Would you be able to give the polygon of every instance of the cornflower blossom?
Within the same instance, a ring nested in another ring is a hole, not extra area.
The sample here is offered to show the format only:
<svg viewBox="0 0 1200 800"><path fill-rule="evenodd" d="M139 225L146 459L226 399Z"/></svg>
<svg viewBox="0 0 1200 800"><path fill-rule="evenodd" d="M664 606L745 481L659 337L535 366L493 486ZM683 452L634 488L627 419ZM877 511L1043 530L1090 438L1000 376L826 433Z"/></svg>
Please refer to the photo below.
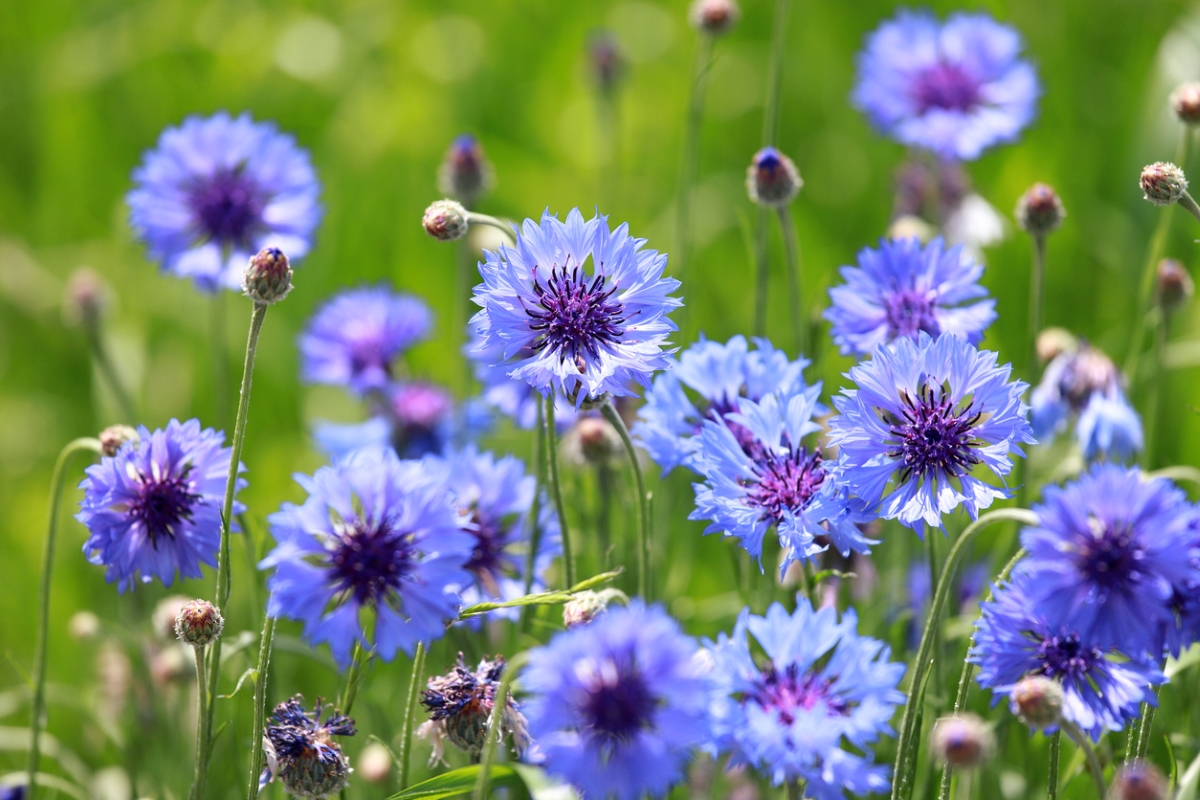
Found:
<svg viewBox="0 0 1200 800"><path fill-rule="evenodd" d="M847 609L839 622L836 609L829 607L814 612L807 599L799 597L793 615L775 602L762 618L742 610L731 635L720 634L716 642L708 642L714 687L712 692L713 738L710 748L719 754L729 754L731 766L747 764L778 785L791 781L804 781L808 795L819 800L844 800L846 791L856 794L883 792L890 786L887 767L871 764L871 746L883 735L893 735L890 723L895 707L906 700L897 687L906 667L902 663L889 661L891 651L883 642L858 635L855 611ZM756 661L751 648L751 636L765 654L765 662Z"/></svg>
<svg viewBox="0 0 1200 800"><path fill-rule="evenodd" d="M1001 478L1012 470L1011 453L1022 455L1019 444L1035 442L1020 398L1027 387L1022 381L1010 381L1011 365L998 366L995 352L981 351L957 336L945 335L935 340L922 331L917 341L899 338L889 347L880 347L871 359L852 368L847 375L858 387L844 390L833 402L839 413L830 422L829 446L838 448L837 479L850 487L871 512L877 508L880 517L897 519L923 536L922 524L940 528L943 515L963 504L973 519L996 498L1009 497L1009 491L989 485L970 473L981 466Z"/></svg>
<svg viewBox="0 0 1200 800"><path fill-rule="evenodd" d="M278 777L291 795L319 800L346 788L351 767L339 744L333 741L332 736L354 736L356 732L354 719L334 711L322 722L323 702L318 698L311 717L304 709L302 696L296 696L276 706L263 733L265 766L259 780L260 788Z"/></svg>
<svg viewBox="0 0 1200 800"><path fill-rule="evenodd" d="M509 376L526 382L542 394L562 393L577 407L590 397L631 395L631 384L648 385L654 372L669 366L666 337L677 328L666 314L682 302L668 294L680 286L678 280L662 277L667 255L643 248L645 240L629 236L627 223L610 231L606 217L599 215L585 222L578 209L571 209L564 224L545 210L539 223L528 218L517 232L515 248L502 243L498 252L485 251L486 261L478 265L483 283L475 288L475 302L482 307L471 322L480 337L479 350L486 350L501 342L503 359L510 362ZM588 259L593 263L590 273L584 268Z"/></svg>
<svg viewBox="0 0 1200 800"><path fill-rule="evenodd" d="M757 402L742 399L739 411L729 413L718 421L706 420L699 436L696 455L704 483L695 483L696 505L688 519L712 521L704 533L722 532L740 540L740 544L761 564L764 535L773 526L784 552L781 575L793 561L811 559L831 545L846 557L851 551L868 552L873 541L866 538L855 523L872 519L853 508L847 491L831 477L818 449L804 446L803 439L821 428L812 418L821 388L819 383L792 396L770 393Z"/></svg>
<svg viewBox="0 0 1200 800"><path fill-rule="evenodd" d="M1196 584L1196 509L1188 502L1183 492L1166 479L1148 479L1139 469L1100 464L1065 486L1047 486L1041 504L1032 508L1040 522L1021 531L1022 545L1029 553L1016 572L1029 577L1025 588L1030 600L1052 628L1069 628L1100 648L1116 648L1134 658L1146 654L1157 660L1170 642L1176 624L1176 588Z"/></svg>
<svg viewBox="0 0 1200 800"><path fill-rule="evenodd" d="M224 446L224 432L202 429L198 419L182 422L172 419L165 428L152 431L139 425L136 438L126 441L114 454L87 468L87 476L79 486L85 493L76 517L90 532L82 548L90 563L106 566L106 581L117 582L120 593L158 577L165 586L171 586L177 573L183 578L202 578L201 563L215 567L220 543L221 517L232 449ZM245 510L241 503L234 503L234 515ZM246 481L238 478L236 489L244 488Z"/></svg>
<svg viewBox="0 0 1200 800"><path fill-rule="evenodd" d="M386 387L394 379L393 362L415 343L429 336L433 316L424 302L415 296L398 293L384 284L347 290L331 298L314 313L298 341L301 357L301 379L306 382L343 386L361 394Z"/></svg>
<svg viewBox="0 0 1200 800"><path fill-rule="evenodd" d="M985 14L954 13L943 25L929 12L903 10L872 32L857 59L857 81L852 96L853 102L882 134L906 145L921 148L947 160L973 160L992 145L1014 141L1035 116L1040 87L1032 65L1018 56L1022 47L1020 33Z"/></svg>
<svg viewBox="0 0 1200 800"><path fill-rule="evenodd" d="M829 289L832 304L823 314L832 325L831 334L842 355L869 355L878 347L900 338L916 339L922 331L935 338L944 333L957 335L977 345L982 339L984 330L996 319L995 302L978 282L984 267L965 255L961 246L947 248L939 236L926 246L914 238L894 240L882 239L878 249L864 248L857 256L858 267L845 266L840 269L844 284Z"/></svg>
<svg viewBox="0 0 1200 800"><path fill-rule="evenodd" d="M1087 460L1109 456L1124 460L1136 454L1143 447L1143 435L1140 417L1125 396L1122 375L1107 355L1085 342L1076 348L1065 350L1050 361L1044 370L1041 382L1033 389L1030 399L1030 417L1034 432L1040 442L1048 443L1066 429L1071 418L1075 419L1075 436Z"/></svg>
<svg viewBox="0 0 1200 800"><path fill-rule="evenodd" d="M481 399L511 420L520 428L528 430L535 428L539 421L540 397L529 383L508 376L512 365L536 355L531 347L523 347L509 360L504 357L505 343L498 338L494 338L485 346L481 335L477 330L472 333L472 339L463 346L463 353L472 362L474 377L481 387ZM563 397L555 395L555 420L557 432L562 433L575 422L576 412L575 407Z"/></svg>
<svg viewBox="0 0 1200 800"><path fill-rule="evenodd" d="M351 661L351 646L358 641L371 648L383 661L390 661L399 650L411 654L419 641L428 642L443 635L447 621L456 618L459 599L456 590L472 581L465 568L476 540L463 530L444 485L429 475L419 461L401 461L391 449L361 449L310 476L294 476L309 495L302 505L286 503L267 519L277 545L259 564L260 569L275 569L269 580L268 616L303 621L305 638L315 645L327 642L337 663L345 668ZM369 645L362 615L368 610L374 620L373 633Z"/></svg>
<svg viewBox="0 0 1200 800"><path fill-rule="evenodd" d="M1051 626L1032 592L1034 578L1019 574L1012 582L997 589L994 601L982 603L982 617L977 623L976 643L968 658L980 666L978 682L993 691L993 704L1010 695L1015 684L1029 674L1038 674L1059 681L1064 691L1063 716L1097 741L1105 730L1118 731L1139 715L1141 702L1156 704L1155 697L1149 686L1164 683L1165 677L1150 660L1106 647L1073 626Z"/></svg>
<svg viewBox="0 0 1200 800"><path fill-rule="evenodd" d="M708 679L703 675L696 642L681 632L677 623L657 606L647 608L637 599L627 607L613 608L587 624L556 634L547 645L529 651L528 665L522 673L521 685L530 693L524 707L531 736L544 757L542 768L570 783L585 799L614 797L625 800L661 795L682 778L682 768L692 749L708 737Z"/></svg>
<svg viewBox="0 0 1200 800"><path fill-rule="evenodd" d="M444 675L429 677L421 702L430 718L416 729L417 735L429 740L433 749L429 764L445 763L443 740L447 739L475 762L479 760L484 748L490 717L495 707L495 696L507 664L503 656L482 659L474 670L467 667L463 655L459 652L457 663ZM527 723L516 700L509 693L502 716L502 736L509 736L518 755L523 755L531 744L526 728Z"/></svg>
<svg viewBox="0 0 1200 800"><path fill-rule="evenodd" d="M441 457L429 456L423 462L425 472L446 486L462 520L462 529L474 540L471 555L465 566L474 580L460 590L463 606L488 601L508 601L526 595L527 561L532 534L532 513L537 484L535 477L527 474L521 461L510 455L498 459L490 453L481 453L472 445ZM539 509L539 546L535 558L531 592L544 591L544 574L561 551L561 537L557 518L548 497L543 497ZM516 620L519 609L496 609L491 615Z"/></svg>
<svg viewBox="0 0 1200 800"><path fill-rule="evenodd" d="M273 123L255 123L247 113L234 118L224 111L209 117L190 116L178 127L165 128L155 148L144 153L142 165L132 173L135 186L127 195L131 226L162 270L184 278L192 278L201 290L212 293L223 287L240 291L247 259L264 247L274 247L286 252L293 263L308 253L314 231L323 213L318 202L320 187L306 151L297 147L293 136L281 134Z"/></svg>
<svg viewBox="0 0 1200 800"><path fill-rule="evenodd" d="M806 389L802 371L810 362L802 357L792 361L766 339L754 339L755 349L751 351L745 337L737 334L724 344L703 339L686 349L669 369L655 377L632 431L634 437L665 473L681 464L698 473L698 437L704 421L723 419L738 411L743 400L758 401L774 391L789 396Z"/></svg>

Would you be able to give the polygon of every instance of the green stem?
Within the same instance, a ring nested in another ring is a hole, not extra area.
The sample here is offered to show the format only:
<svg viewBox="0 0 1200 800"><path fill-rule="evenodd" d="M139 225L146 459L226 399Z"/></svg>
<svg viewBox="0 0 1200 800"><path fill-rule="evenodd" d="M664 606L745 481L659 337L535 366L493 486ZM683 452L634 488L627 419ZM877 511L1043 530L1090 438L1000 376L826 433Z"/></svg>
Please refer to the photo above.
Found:
<svg viewBox="0 0 1200 800"><path fill-rule="evenodd" d="M531 509L531 530L529 548L526 558L526 567L524 581L524 594L530 594L534 580L537 559L543 531L540 523L543 488L546 483L545 474L546 454L545 456L546 430L544 423L544 407L540 402L537 407L535 446L532 463L535 480L535 491ZM534 611L533 607L522 607L519 612L519 629L522 634L527 631L530 618Z"/></svg>
<svg viewBox="0 0 1200 800"><path fill-rule="evenodd" d="M798 354L803 355L807 353L807 343L808 321L804 309L802 287L802 257L794 220L789 206L781 206L777 208L779 222L785 247L785 254L788 268L791 311L793 322L793 334Z"/></svg>
<svg viewBox="0 0 1200 800"><path fill-rule="evenodd" d="M34 691L31 705L28 800L35 800L37 792L37 776L40 764L40 739L45 706L45 689L47 665L49 617L52 578L60 509L66 471L75 454L82 451L101 453L101 444L97 438L78 438L67 444L59 454L52 473L50 497L38 603L38 622L33 674Z"/></svg>
<svg viewBox="0 0 1200 800"><path fill-rule="evenodd" d="M206 711L208 705L205 654L206 647L193 647L197 680L197 730L196 737L198 752L194 767L193 785L199 785L202 781L201 771L206 768L199 757L199 743L207 741L210 735L209 727L211 723Z"/></svg>
<svg viewBox="0 0 1200 800"><path fill-rule="evenodd" d="M611 526L611 516L612 502L615 491L613 470L608 463L601 463L596 468L598 502L597 515L597 527L599 551L599 571L609 569L609 549L612 541Z"/></svg>
<svg viewBox="0 0 1200 800"><path fill-rule="evenodd" d="M1146 401L1142 459L1142 467L1147 470L1152 469L1154 465L1154 453L1162 393L1162 383L1164 379L1164 359L1169 329L1169 316L1162 313L1160 308L1153 316L1157 317L1154 336L1153 377L1149 385Z"/></svg>
<svg viewBox="0 0 1200 800"><path fill-rule="evenodd" d="M644 477L633 441L623 420L611 401L605 401L602 407L603 415L617 431L625 447L633 474L638 495L638 562L639 566L638 585L639 595L649 603L650 535L650 528L649 496L647 492Z"/></svg>
<svg viewBox="0 0 1200 800"><path fill-rule="evenodd" d="M897 753L893 771L892 800L900 800L906 796L909 758L915 739L920 733L914 729L919 714L914 701L925 681L933 651L934 629L939 625L941 612L950 591L950 587L968 545L979 531L990 525L1004 521L1015 521L1027 524L1036 524L1038 517L1026 509L998 509L984 514L966 528L955 542L946 560L932 600L916 657L910 669L908 700L904 708L897 744Z"/></svg>
<svg viewBox="0 0 1200 800"><path fill-rule="evenodd" d="M239 468L244 443L254 363L259 336L268 305L255 303L250 324L237 412L231 448L231 453L221 521L221 537L218 557L215 604L219 610L225 607L229 597L231 580L230 529ZM204 767L193 784L188 800L198 800L203 797L211 752L211 735L220 670L222 639L218 638L209 646L208 677L208 700L206 729L209 735L197 743L199 763Z"/></svg>
<svg viewBox="0 0 1200 800"><path fill-rule="evenodd" d="M364 659L364 651L360 642L356 641L352 656L352 662L343 691L338 704L338 709L342 714L349 715L357 694L357 691L362 679L363 673L370 661L370 655L366 654Z"/></svg>
<svg viewBox="0 0 1200 800"><path fill-rule="evenodd" d="M490 717L479 764L480 768L472 796L473 800L485 800L489 797L488 788L490 777L490 767L493 760L497 741L501 735L511 687L518 669L524 662L524 653L516 655L507 665L500 684L496 689L493 708Z"/></svg>
<svg viewBox="0 0 1200 800"><path fill-rule="evenodd" d="M1058 796L1061 728L1051 736L1049 744L1048 777L1047 791L1048 800L1057 800Z"/></svg>
<svg viewBox="0 0 1200 800"><path fill-rule="evenodd" d="M1141 719L1137 732L1138 736L1134 758L1141 760L1145 758L1149 749L1156 706L1149 703L1143 703ZM1160 695L1162 686L1155 686L1153 690L1156 700Z"/></svg>
<svg viewBox="0 0 1200 800"><path fill-rule="evenodd" d="M1101 764L1091 743L1073 722L1063 718L1061 722L1061 728L1085 754L1090 772L1093 778L1097 792L1097 800L1105 800L1107 793L1107 789Z"/></svg>
<svg viewBox="0 0 1200 800"><path fill-rule="evenodd" d="M247 800L254 800L258 797L260 776L262 769L262 740L266 717L266 691L275 625L275 619L265 615L255 676L253 729L251 739L251 752Z"/></svg>
<svg viewBox="0 0 1200 800"><path fill-rule="evenodd" d="M755 264L756 274L755 315L754 328L756 336L763 337L767 335L766 326L769 286L768 228L769 210L765 207L761 207L759 213L755 235Z"/></svg>
<svg viewBox="0 0 1200 800"><path fill-rule="evenodd" d="M1198 221L1200 221L1200 207L1185 189L1178 201L1178 205L1187 211Z"/></svg>
<svg viewBox="0 0 1200 800"><path fill-rule="evenodd" d="M1031 385L1037 378L1037 338L1043 324L1045 268L1046 260L1046 234L1035 234L1031 236L1033 244L1033 251L1031 271L1029 322L1026 353L1028 358L1026 366L1026 374Z"/></svg>
<svg viewBox="0 0 1200 800"><path fill-rule="evenodd" d="M400 736L401 747L398 755L399 785L400 790L408 789L409 764L413 731L412 720L423 674L425 652L424 643L419 641L416 646L412 661L412 670L408 692L405 703L405 709Z"/></svg>
<svg viewBox="0 0 1200 800"><path fill-rule="evenodd" d="M776 141L780 111L783 68L787 23L789 8L789 0L777 0L773 25L770 69L768 76L767 98L764 112L763 137L764 146L772 145Z"/></svg>
<svg viewBox="0 0 1200 800"><path fill-rule="evenodd" d="M226 342L224 299L221 289L210 300L211 349L213 361L214 418L218 427L224 428L228 424L229 364L228 350Z"/></svg>
<svg viewBox="0 0 1200 800"><path fill-rule="evenodd" d="M557 438L555 428L555 397L553 393L544 397L544 426L547 448L547 459L549 470L549 482L559 521L563 549L564 583L566 587L574 586L575 581L574 562L572 553L570 536L561 487L557 448Z"/></svg>
<svg viewBox="0 0 1200 800"><path fill-rule="evenodd" d="M933 627L933 674L932 678L935 689L935 698L940 693L943 683L943 672L942 657L944 650L943 636L940 624ZM925 538L931 587L937 585L939 576L936 555L936 536L938 532L927 529Z"/></svg>
<svg viewBox="0 0 1200 800"><path fill-rule="evenodd" d="M138 417L135 405L107 354L99 326L99 321L95 319L89 319L84 322L85 333L95 363L109 385L116 399L125 423L132 425L137 423Z"/></svg>
<svg viewBox="0 0 1200 800"><path fill-rule="evenodd" d="M691 194L696 177L706 78L709 69L713 43L713 37L702 33L698 39L693 58L692 81L685 129L678 201L677 207L675 277L681 277L690 265L691 236L690 219Z"/></svg>
<svg viewBox="0 0 1200 800"><path fill-rule="evenodd" d="M492 227L500 231L505 235L508 246L515 246L515 240L513 232L512 225L492 216L472 211L468 211L467 215L468 225L483 225Z"/></svg>

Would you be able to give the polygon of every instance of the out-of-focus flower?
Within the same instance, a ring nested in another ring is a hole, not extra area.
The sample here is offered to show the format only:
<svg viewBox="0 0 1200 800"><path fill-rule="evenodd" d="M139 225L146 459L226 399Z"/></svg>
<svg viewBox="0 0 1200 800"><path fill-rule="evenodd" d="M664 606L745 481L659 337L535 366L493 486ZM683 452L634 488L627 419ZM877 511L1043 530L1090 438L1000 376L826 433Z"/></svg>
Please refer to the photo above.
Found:
<svg viewBox="0 0 1200 800"><path fill-rule="evenodd" d="M91 327L97 324L110 305L111 290L103 279L95 270L85 266L73 271L68 280L64 297L63 310L64 321L72 325L80 325Z"/></svg>
<svg viewBox="0 0 1200 800"><path fill-rule="evenodd" d="M1200 82L1189 82L1180 85L1172 93L1170 97L1170 105L1179 120L1186 125L1193 125L1200 124Z"/></svg>
<svg viewBox="0 0 1200 800"><path fill-rule="evenodd" d="M344 789L348 784L350 765L339 744L332 740L332 736L353 736L356 732L354 720L333 710L326 720L322 721L323 703L319 697L311 716L305 712L302 696L296 696L275 707L263 736L265 765L260 780L260 787L278 778L290 794L304 798L321 799Z"/></svg>
<svg viewBox="0 0 1200 800"><path fill-rule="evenodd" d="M1148 761L1136 760L1124 764L1116 770L1110 789L1110 797L1114 800L1168 800L1170 784L1167 778L1158 767Z"/></svg>
<svg viewBox="0 0 1200 800"><path fill-rule="evenodd" d="M991 758L995 750L995 737L990 727L976 715L967 713L941 718L935 724L931 738L931 752L936 760L947 763L958 769L970 769L978 767Z"/></svg>
<svg viewBox="0 0 1200 800"><path fill-rule="evenodd" d="M562 436L560 444L561 456L564 462L580 468L589 467L600 467L609 465L622 454L623 443L618 432L599 412L593 410L578 414L573 425Z"/></svg>
<svg viewBox="0 0 1200 800"><path fill-rule="evenodd" d="M692 4L689 11L689 21L697 30L714 37L727 34L736 24L740 16L740 10L735 0L695 0Z"/></svg>
<svg viewBox="0 0 1200 800"><path fill-rule="evenodd" d="M421 701L430 719L417 728L417 734L430 740L433 745L431 764L445 763L443 740L448 740L477 763L483 750L491 715L495 707L495 696L507 664L502 656L482 659L474 670L469 669L460 652L457 663L447 674L429 677ZM513 697L509 693L502 716L502 727L498 742L509 736L517 754L522 756L531 743L526 728L526 721Z"/></svg>
<svg viewBox="0 0 1200 800"><path fill-rule="evenodd" d="M1174 259L1162 259L1156 267L1156 296L1158 305L1168 314L1177 311L1191 299L1195 291L1194 283L1189 273L1182 263Z"/></svg>
<svg viewBox="0 0 1200 800"><path fill-rule="evenodd" d="M760 205L776 208L786 206L796 197L803 185L799 172L792 160L774 147L769 146L761 149L754 156L747 172L746 186L751 201Z"/></svg>
<svg viewBox="0 0 1200 800"><path fill-rule="evenodd" d="M306 151L298 148L292 136L280 133L273 123L255 123L247 113L234 118L222 111L208 118L194 116L164 130L155 149L146 152L141 166L133 173L135 187L127 196L134 232L147 246L151 257L167 272L192 279L203 291L214 292L223 287L240 291L245 263L263 247L279 248L298 260L309 251L313 233L322 215L318 199L320 188Z"/></svg>
<svg viewBox="0 0 1200 800"><path fill-rule="evenodd" d="M1057 680L1035 672L1027 675L1012 686L1010 690L1010 709L1024 722L1035 730L1056 729L1061 720L1066 699L1062 686Z"/></svg>
<svg viewBox="0 0 1200 800"><path fill-rule="evenodd" d="M494 171L478 140L472 134L461 134L453 140L439 169L437 185L440 192L456 199L468 207L472 207L481 196L494 185Z"/></svg>
<svg viewBox="0 0 1200 800"><path fill-rule="evenodd" d="M1033 236L1044 236L1058 229L1067 214L1060 198L1052 187L1040 182L1035 184L1019 198L1014 214L1020 227Z"/></svg>
<svg viewBox="0 0 1200 800"><path fill-rule="evenodd" d="M602 94L608 95L615 91L626 70L625 61L616 38L612 32L607 30L597 30L590 35L588 45L588 62L591 76Z"/></svg>

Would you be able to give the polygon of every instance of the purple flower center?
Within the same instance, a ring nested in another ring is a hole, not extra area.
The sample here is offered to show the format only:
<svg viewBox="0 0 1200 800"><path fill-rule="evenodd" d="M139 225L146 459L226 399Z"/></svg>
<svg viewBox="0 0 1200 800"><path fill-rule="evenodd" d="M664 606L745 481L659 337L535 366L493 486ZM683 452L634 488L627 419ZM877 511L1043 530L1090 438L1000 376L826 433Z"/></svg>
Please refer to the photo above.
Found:
<svg viewBox="0 0 1200 800"><path fill-rule="evenodd" d="M765 710L778 712L780 721L787 725L794 724L797 711L810 711L822 708L827 716L848 716L851 709L849 703L832 691L833 680L821 678L811 672L800 673L799 664L791 663L781 674L773 664L769 665L743 698L743 702L753 701Z"/></svg>
<svg viewBox="0 0 1200 800"><path fill-rule="evenodd" d="M465 567L493 597L499 596L498 578L507 575L515 575L518 571L517 561L505 551L512 530L512 526L504 526L501 521L481 516L477 510L473 510L467 531L475 540L471 555Z"/></svg>
<svg viewBox="0 0 1200 800"><path fill-rule="evenodd" d="M736 440L744 452L756 459L760 447L755 436L749 429L729 417L739 411L737 401L723 396L708 403L701 401L698 405L702 416L724 424L734 435ZM702 422L697 420L693 428L694 434L698 435L702 429Z"/></svg>
<svg viewBox="0 0 1200 800"><path fill-rule="evenodd" d="M884 298L884 307L888 325L889 339L901 338L917 339L919 333L923 331L935 338L940 335L941 329L934 313L934 301L928 292L906 289L887 294Z"/></svg>
<svg viewBox="0 0 1200 800"><path fill-rule="evenodd" d="M1130 524L1112 525L1105 523L1094 517L1088 517L1090 533L1076 537L1076 563L1085 580L1107 591L1131 589L1129 584L1145 555L1144 549L1137 541Z"/></svg>
<svg viewBox="0 0 1200 800"><path fill-rule="evenodd" d="M936 65L920 73L916 78L911 90L920 115L934 108L960 112L966 112L977 106L981 100L980 83L977 79L959 65L940 60Z"/></svg>
<svg viewBox="0 0 1200 800"><path fill-rule="evenodd" d="M532 321L529 327L540 335L533 347L535 351L546 349L557 353L560 363L570 358L581 373L586 372L587 359L599 359L601 345L614 345L624 333L624 304L611 298L618 286L607 287L605 275L599 271L590 279L577 265L571 269L569 256L565 267L553 267L548 283L544 287L538 279L535 265L533 291L537 297L538 307L524 309Z"/></svg>
<svg viewBox="0 0 1200 800"><path fill-rule="evenodd" d="M159 537L174 537L178 524L191 519L194 505L200 499L200 495L189 491L188 475L192 468L188 464L179 476L166 475L159 478L142 475L139 495L130 508L130 514L143 525L152 545L156 548Z"/></svg>
<svg viewBox="0 0 1200 800"><path fill-rule="evenodd" d="M1044 638L1038 648L1036 657L1040 665L1040 673L1047 677L1060 679L1067 678L1080 679L1086 677L1092 666L1103 659L1103 653L1097 648L1081 647L1080 638L1076 633L1068 635L1048 637Z"/></svg>
<svg viewBox="0 0 1200 800"><path fill-rule="evenodd" d="M816 452L809 454L806 448L800 446L781 455L761 449L757 458L758 482L750 488L747 497L750 503L763 509L763 516L778 524L783 518L785 510L797 511L803 508L824 482L825 475L820 454Z"/></svg>
<svg viewBox="0 0 1200 800"><path fill-rule="evenodd" d="M587 664L591 671L583 680L587 694L580 709L586 728L601 738L617 742L629 741L639 730L649 727L657 702L640 673L633 665L617 663L610 658L598 663Z"/></svg>
<svg viewBox="0 0 1200 800"><path fill-rule="evenodd" d="M222 169L196 183L188 193L188 202L205 238L224 246L249 248L251 235L255 229L261 226L265 199L259 187L249 179L242 167L232 169Z"/></svg>
<svg viewBox="0 0 1200 800"><path fill-rule="evenodd" d="M329 557L329 582L337 593L346 595L359 605L378 605L400 586L414 568L415 548L408 533L393 530L390 520L377 523L358 520L336 525L334 546Z"/></svg>
<svg viewBox="0 0 1200 800"><path fill-rule="evenodd" d="M391 367L385 354L385 348L382 333L372 335L356 337L347 342L347 349L349 357L352 376L358 377L369 371L380 370L387 378L391 378Z"/></svg>
<svg viewBox="0 0 1200 800"><path fill-rule="evenodd" d="M972 428L982 419L982 412L971 413L973 402L969 402L961 410L956 408L948 391L941 387L934 389L924 382L915 400L905 389L900 396L905 407L902 418L891 417L890 433L895 437L887 456L903 460L904 466L900 474L900 481L906 481L914 474L919 477L942 475L959 478L982 460L974 450L983 443L971 435Z"/></svg>

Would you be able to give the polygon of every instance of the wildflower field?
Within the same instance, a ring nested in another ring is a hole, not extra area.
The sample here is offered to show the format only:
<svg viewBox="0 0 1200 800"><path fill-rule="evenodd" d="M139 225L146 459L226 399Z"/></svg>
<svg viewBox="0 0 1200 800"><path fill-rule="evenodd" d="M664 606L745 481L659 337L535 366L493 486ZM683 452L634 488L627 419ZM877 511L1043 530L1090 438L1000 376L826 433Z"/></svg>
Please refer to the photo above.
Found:
<svg viewBox="0 0 1200 800"><path fill-rule="evenodd" d="M237 798L853 798L1196 800L1200 786L1200 340L1192 274L1200 208L1187 189L1200 127L1200 5L1182 0L934 3L638 0L585 3L49 1L0 5L0 778L0 800Z"/></svg>

